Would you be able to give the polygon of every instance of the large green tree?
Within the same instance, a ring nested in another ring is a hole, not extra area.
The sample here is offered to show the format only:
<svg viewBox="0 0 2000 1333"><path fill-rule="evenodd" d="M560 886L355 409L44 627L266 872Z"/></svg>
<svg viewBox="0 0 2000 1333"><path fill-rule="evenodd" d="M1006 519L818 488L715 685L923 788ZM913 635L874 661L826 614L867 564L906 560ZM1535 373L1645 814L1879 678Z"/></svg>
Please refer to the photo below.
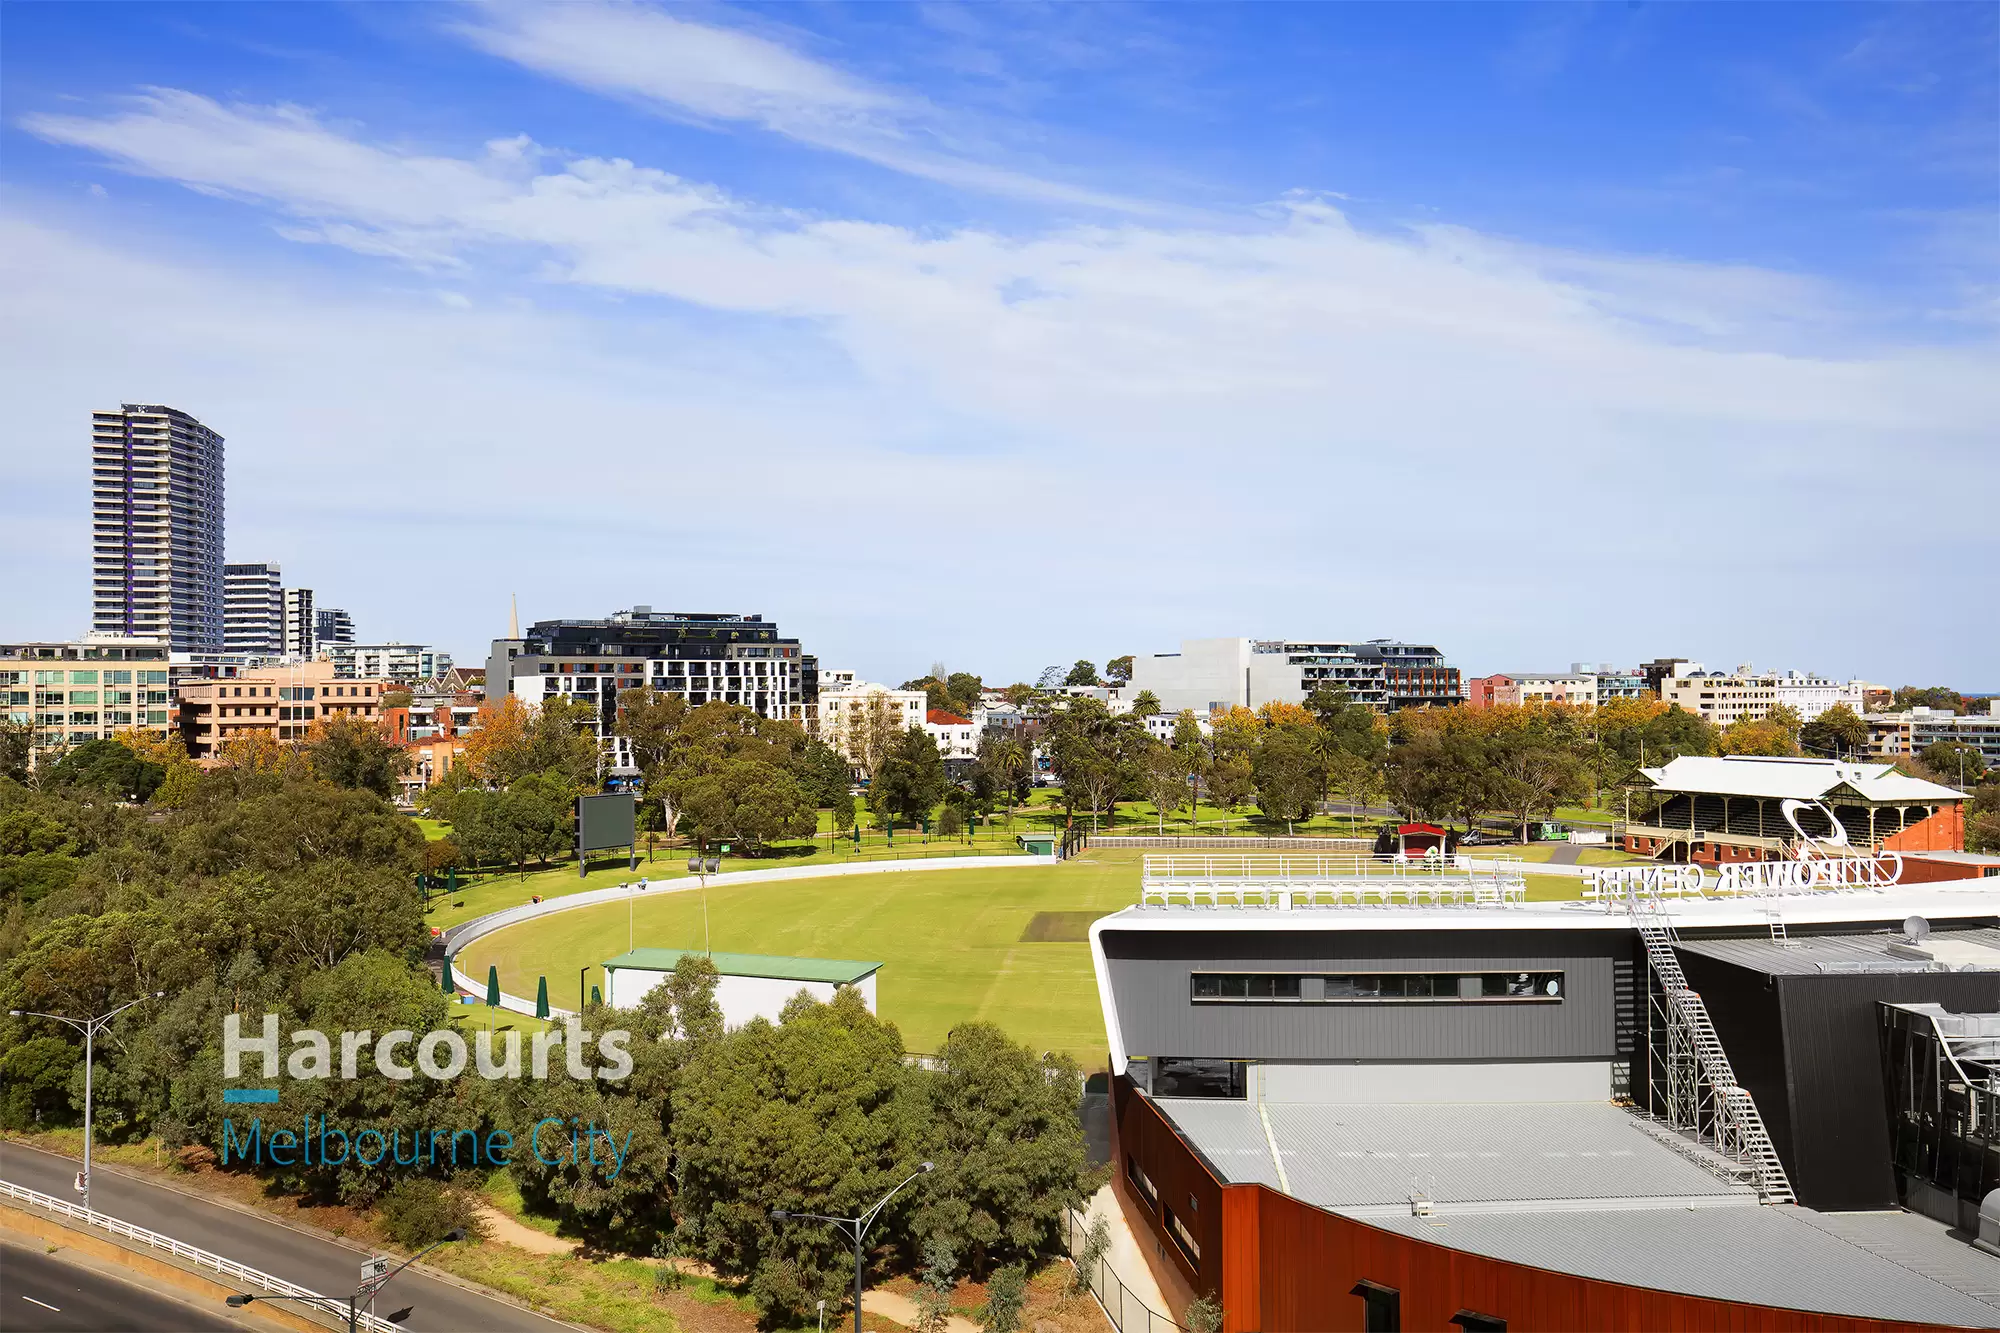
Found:
<svg viewBox="0 0 2000 1333"><path fill-rule="evenodd" d="M1327 786L1327 767L1311 735L1299 727L1281 726L1268 729L1252 757L1252 775L1259 807L1267 818L1284 820L1290 833L1296 820L1308 819Z"/></svg>
<svg viewBox="0 0 2000 1333"><path fill-rule="evenodd" d="M396 795L399 777L411 766L408 754L390 741L378 725L353 715L324 718L313 725L306 743L307 760L314 775L337 786L364 790L386 798Z"/></svg>
<svg viewBox="0 0 2000 1333"><path fill-rule="evenodd" d="M1869 739L1869 730L1866 722L1847 705L1837 704L1825 710L1810 722L1804 723L1799 732L1799 746L1808 754L1819 757L1850 758L1866 749Z"/></svg>
<svg viewBox="0 0 2000 1333"><path fill-rule="evenodd" d="M89 789L120 800L142 802L149 798L165 777L165 766L147 761L116 739L97 739L85 742L68 751L50 769L47 780L53 786Z"/></svg>
<svg viewBox="0 0 2000 1333"><path fill-rule="evenodd" d="M892 819L906 826L923 822L943 798L948 785L942 757L935 742L924 729L912 727L903 732L890 748L871 779L869 801L879 818Z"/></svg>

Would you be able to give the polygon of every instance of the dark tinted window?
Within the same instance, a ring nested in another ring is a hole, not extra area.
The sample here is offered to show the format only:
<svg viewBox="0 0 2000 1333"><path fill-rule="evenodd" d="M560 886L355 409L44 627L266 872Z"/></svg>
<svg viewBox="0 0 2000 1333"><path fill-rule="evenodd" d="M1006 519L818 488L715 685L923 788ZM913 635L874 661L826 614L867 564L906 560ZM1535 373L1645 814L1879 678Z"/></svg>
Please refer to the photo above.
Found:
<svg viewBox="0 0 2000 1333"><path fill-rule="evenodd" d="M1211 1098L1243 1099L1246 1094L1246 1064L1242 1061L1190 1058L1160 1058L1155 1063L1153 1094L1158 1097Z"/></svg>
<svg viewBox="0 0 2000 1333"><path fill-rule="evenodd" d="M1324 975L1323 979L1325 1002L1416 1001L1481 1003L1488 1002L1560 1002L1565 986L1564 973L1551 971L1504 973L1368 973Z"/></svg>
<svg viewBox="0 0 2000 1333"><path fill-rule="evenodd" d="M1194 973L1191 982L1191 996L1196 1001L1295 1001L1300 998L1301 976L1282 974Z"/></svg>
<svg viewBox="0 0 2000 1333"><path fill-rule="evenodd" d="M1360 1297L1363 1303L1363 1328L1366 1333L1400 1333L1400 1293L1395 1289L1364 1280L1351 1289L1351 1294Z"/></svg>

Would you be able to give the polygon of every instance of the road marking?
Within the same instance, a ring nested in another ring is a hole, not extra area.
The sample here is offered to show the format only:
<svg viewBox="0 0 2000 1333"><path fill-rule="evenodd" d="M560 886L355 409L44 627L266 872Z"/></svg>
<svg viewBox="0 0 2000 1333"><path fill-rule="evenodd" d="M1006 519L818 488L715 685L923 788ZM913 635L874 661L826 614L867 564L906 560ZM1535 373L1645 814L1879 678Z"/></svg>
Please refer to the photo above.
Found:
<svg viewBox="0 0 2000 1333"><path fill-rule="evenodd" d="M30 1296L24 1296L21 1298L44 1308L56 1312L60 1312L60 1307L48 1304Z"/></svg>

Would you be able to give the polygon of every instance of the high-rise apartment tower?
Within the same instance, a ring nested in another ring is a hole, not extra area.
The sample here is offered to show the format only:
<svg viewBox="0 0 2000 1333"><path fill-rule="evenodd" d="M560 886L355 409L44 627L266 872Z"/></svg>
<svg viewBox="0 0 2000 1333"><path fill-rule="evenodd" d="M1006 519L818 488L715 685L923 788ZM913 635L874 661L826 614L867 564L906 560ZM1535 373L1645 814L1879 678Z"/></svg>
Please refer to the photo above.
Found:
<svg viewBox="0 0 2000 1333"><path fill-rule="evenodd" d="M264 563L232 563L225 566L225 649L231 654L276 655L283 650L283 592L279 565Z"/></svg>
<svg viewBox="0 0 2000 1333"><path fill-rule="evenodd" d="M97 632L159 638L177 651L218 651L225 645L224 533L224 439L185 412L161 405L123 404L119 410L93 412L93 629Z"/></svg>

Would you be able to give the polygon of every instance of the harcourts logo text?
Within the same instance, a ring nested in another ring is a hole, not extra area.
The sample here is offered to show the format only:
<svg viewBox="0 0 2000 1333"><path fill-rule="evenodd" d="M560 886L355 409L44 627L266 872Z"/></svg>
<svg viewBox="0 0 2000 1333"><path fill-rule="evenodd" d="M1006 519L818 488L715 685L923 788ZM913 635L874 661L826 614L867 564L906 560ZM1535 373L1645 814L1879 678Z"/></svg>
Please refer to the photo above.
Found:
<svg viewBox="0 0 2000 1333"><path fill-rule="evenodd" d="M264 1125L260 1116L241 1132L230 1118L223 1121L222 1162L377 1166L388 1162L407 1167L507 1165L514 1154L513 1136L504 1130L438 1129L413 1131L329 1125L325 1117L306 1116L297 1130ZM315 1028L293 1030L284 1070L293 1080L358 1079L365 1053L379 1075L396 1081L457 1078L471 1065L488 1080L521 1078L524 1073L519 1032L507 1031L496 1059L492 1032L477 1033L471 1046L456 1029L433 1030L420 1037L410 1029L342 1031L335 1040ZM563 1067L572 1078L622 1080L632 1072L628 1030L611 1030L596 1038L572 1016L562 1031L533 1034L526 1075L546 1080L552 1053L560 1048ZM576 1118L544 1117L530 1131L529 1151L544 1165L575 1165L616 1179L631 1152L632 1132L621 1146L609 1130ZM244 1055L261 1056L261 1077L277 1079L282 1047L276 1015L264 1016L261 1035L245 1036L238 1014L224 1020L224 1076L242 1079ZM225 1103L278 1103L279 1088L229 1088L224 1091ZM603 1064L591 1064L592 1041Z"/></svg>
<svg viewBox="0 0 2000 1333"><path fill-rule="evenodd" d="M377 1036L370 1030L341 1031L336 1045L323 1031L299 1028L290 1034L291 1049L284 1070L293 1079L323 1079L336 1076L349 1081L359 1077L363 1051L370 1052L375 1071L391 1080L411 1080L419 1074L438 1081L462 1075L471 1059L480 1077L491 1080L521 1078L523 1073L520 1033L505 1031L501 1057L494 1058L494 1033L479 1032L470 1052L464 1035L453 1029L431 1030L420 1039L412 1029L394 1029ZM631 1034L625 1030L610 1030L595 1038L597 1054L608 1063L590 1066L587 1053L594 1036L571 1016L564 1031L533 1033L528 1073L535 1079L547 1079L551 1051L561 1047L565 1070L571 1078L623 1080L634 1067L626 1048ZM262 1078L277 1078L281 1049L277 1015L265 1015L260 1036L244 1036L238 1014L229 1014L224 1021L224 1076L239 1079L244 1054L262 1055Z"/></svg>

